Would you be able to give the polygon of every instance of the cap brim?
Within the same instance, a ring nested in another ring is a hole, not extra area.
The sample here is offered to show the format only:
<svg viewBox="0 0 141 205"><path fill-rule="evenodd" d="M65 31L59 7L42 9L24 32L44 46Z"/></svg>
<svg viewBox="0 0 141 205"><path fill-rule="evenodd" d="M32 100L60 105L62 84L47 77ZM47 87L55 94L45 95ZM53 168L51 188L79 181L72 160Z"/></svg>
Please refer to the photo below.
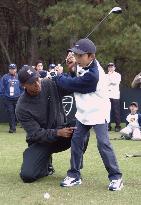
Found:
<svg viewBox="0 0 141 205"><path fill-rule="evenodd" d="M35 82L36 79L40 77L40 75L41 74L37 73L36 74L29 78L26 82L27 83L31 83L31 84Z"/></svg>
<svg viewBox="0 0 141 205"><path fill-rule="evenodd" d="M79 49L78 49L75 47L72 48L68 50L70 51L77 54L85 54L87 53L83 51Z"/></svg>
<svg viewBox="0 0 141 205"><path fill-rule="evenodd" d="M135 103L131 103L130 106L133 105L137 107L139 106Z"/></svg>
<svg viewBox="0 0 141 205"><path fill-rule="evenodd" d="M13 70L18 68L16 67L10 67L8 68L12 70L13 68Z"/></svg>

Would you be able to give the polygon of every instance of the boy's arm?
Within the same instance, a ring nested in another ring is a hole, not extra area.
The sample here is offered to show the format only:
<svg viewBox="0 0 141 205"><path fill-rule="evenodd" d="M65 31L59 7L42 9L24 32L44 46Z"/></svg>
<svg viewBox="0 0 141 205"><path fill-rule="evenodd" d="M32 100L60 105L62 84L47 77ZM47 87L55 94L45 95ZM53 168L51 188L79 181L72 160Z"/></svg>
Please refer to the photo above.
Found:
<svg viewBox="0 0 141 205"><path fill-rule="evenodd" d="M71 77L71 76L66 74L64 75L62 74L55 77L54 80L56 81L57 85L63 88L73 92L78 92L84 94L97 91L96 90L97 85L99 78L99 74L97 69L96 69L91 72L90 71L85 73L83 76L75 77Z"/></svg>

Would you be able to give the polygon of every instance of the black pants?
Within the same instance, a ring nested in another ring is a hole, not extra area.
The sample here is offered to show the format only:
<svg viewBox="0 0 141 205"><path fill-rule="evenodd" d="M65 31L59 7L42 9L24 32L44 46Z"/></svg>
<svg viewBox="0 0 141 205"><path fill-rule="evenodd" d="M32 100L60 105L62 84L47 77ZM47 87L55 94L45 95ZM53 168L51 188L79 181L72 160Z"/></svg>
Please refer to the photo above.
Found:
<svg viewBox="0 0 141 205"><path fill-rule="evenodd" d="M70 148L71 146L71 138L63 138L59 137L57 142L51 143L42 144L38 143L35 143L31 145L24 151L23 156L23 162L20 175L23 181L26 182L30 183L40 178L48 175L48 167L50 162L50 158L53 153L56 153L64 151ZM85 145L84 152L86 151L89 139L89 134L88 132L88 137L86 142ZM63 160L62 163L65 163ZM83 161L82 164L81 166L83 166ZM63 166L63 164L59 165L62 166Z"/></svg>
<svg viewBox="0 0 141 205"><path fill-rule="evenodd" d="M115 121L116 127L120 127L121 120L120 113L120 100L118 99L110 99L111 103L111 119L113 119L114 123Z"/></svg>
<svg viewBox="0 0 141 205"><path fill-rule="evenodd" d="M8 113L9 126L11 130L15 131L16 129L16 125L17 121L15 113L15 110L18 98L12 99L10 99L6 97L4 99L4 103L7 111Z"/></svg>
<svg viewBox="0 0 141 205"><path fill-rule="evenodd" d="M31 145L24 151L23 156L23 162L20 175L24 182L32 182L40 178L48 175L48 171L49 159L52 154L55 153L67 150L71 145L71 139L69 138L62 138L60 137L58 141L53 143L39 144L41 143L35 143Z"/></svg>

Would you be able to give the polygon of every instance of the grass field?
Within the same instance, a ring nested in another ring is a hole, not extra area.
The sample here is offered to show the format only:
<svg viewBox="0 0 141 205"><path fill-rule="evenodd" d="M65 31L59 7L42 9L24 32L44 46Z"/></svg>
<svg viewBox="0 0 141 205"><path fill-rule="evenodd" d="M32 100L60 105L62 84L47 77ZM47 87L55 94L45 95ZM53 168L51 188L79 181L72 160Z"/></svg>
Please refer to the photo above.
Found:
<svg viewBox="0 0 141 205"><path fill-rule="evenodd" d="M22 161L22 154L27 145L25 142L25 134L22 128L17 128L17 133L13 134L9 134L7 125L1 124L0 127L0 205L73 205L136 205L141 205L141 157L131 158L125 158L125 153L141 153L141 142L137 142L120 140L113 140L121 135L118 134L120 133L110 132L110 138L117 156L119 164L123 172L124 188L122 191L114 192L107 191L107 186L109 182L107 178L107 173L104 168L101 159L97 150L95 136L92 131L90 142L84 158L84 167L82 172L83 180L82 185L69 188L62 188L58 185L65 175L69 165L70 151L68 151L53 155L53 163L56 171L54 175L40 179L40 180L31 184L24 184L19 177L19 172ZM43 194L47 191L50 195L50 199L44 199Z"/></svg>

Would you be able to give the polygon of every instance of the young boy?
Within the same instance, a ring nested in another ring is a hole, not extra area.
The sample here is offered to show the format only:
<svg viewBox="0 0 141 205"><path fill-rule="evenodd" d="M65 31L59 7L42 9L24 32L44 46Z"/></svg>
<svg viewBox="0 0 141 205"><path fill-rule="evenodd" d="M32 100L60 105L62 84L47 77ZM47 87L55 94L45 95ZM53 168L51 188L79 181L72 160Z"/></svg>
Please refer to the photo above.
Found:
<svg viewBox="0 0 141 205"><path fill-rule="evenodd" d="M76 113L76 125L77 129L75 129L72 139L71 146L71 167L67 173L67 177L62 181L60 185L64 187L68 187L76 185L83 183L82 182L80 174L80 166L83 153L84 144L87 132L92 128L93 128L96 134L97 142L97 146L102 159L106 169L108 173L108 177L110 181L108 189L114 191L120 190L123 186L122 175L119 169L115 155L109 140L108 131L108 123L110 119L110 103L107 92L108 91L106 83L106 76L102 68L99 63L95 58L96 47L92 41L88 39L80 39L70 51L74 53L76 60L77 64L82 68L77 77L72 77L66 74L59 75L54 79L58 85L74 92L76 103L77 112Z"/></svg>
<svg viewBox="0 0 141 205"><path fill-rule="evenodd" d="M129 107L130 113L127 117L126 119L127 121L127 126L120 131L121 135L122 135L121 138L124 139L139 140L141 140L141 133L140 129L141 123L141 114L139 114L137 113L138 109L138 103L136 102L132 102Z"/></svg>

